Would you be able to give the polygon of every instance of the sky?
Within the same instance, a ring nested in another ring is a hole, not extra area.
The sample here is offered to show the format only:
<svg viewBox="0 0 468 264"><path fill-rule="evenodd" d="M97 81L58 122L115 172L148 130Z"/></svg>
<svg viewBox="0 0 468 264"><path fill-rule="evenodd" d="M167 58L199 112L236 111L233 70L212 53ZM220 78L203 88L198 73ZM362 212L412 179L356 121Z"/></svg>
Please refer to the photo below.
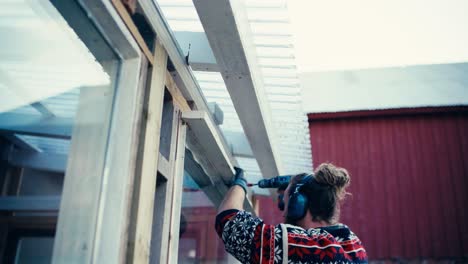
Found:
<svg viewBox="0 0 468 264"><path fill-rule="evenodd" d="M287 4L290 13L291 29L295 37L296 58L299 72L310 72L373 68L429 64L436 64L468 61L468 0L372 0L349 1L339 0L288 0Z"/></svg>

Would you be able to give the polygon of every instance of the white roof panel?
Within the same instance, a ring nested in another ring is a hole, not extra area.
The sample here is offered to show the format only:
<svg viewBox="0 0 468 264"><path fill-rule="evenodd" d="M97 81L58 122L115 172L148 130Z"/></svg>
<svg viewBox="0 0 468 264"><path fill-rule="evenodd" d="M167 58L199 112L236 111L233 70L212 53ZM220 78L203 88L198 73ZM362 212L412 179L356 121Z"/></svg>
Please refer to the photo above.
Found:
<svg viewBox="0 0 468 264"><path fill-rule="evenodd" d="M250 25L253 41L252 52L257 55L257 59L262 75L266 96L271 112L274 138L280 141L276 143L284 171L288 173L310 172L312 168L312 163L307 118L302 109L301 92L300 84L296 70L296 65L287 9L285 0L260 1L256 0L246 0L245 4L248 21ZM224 114L224 122L220 127L223 132L244 132L221 75L219 72L193 72L207 101L218 103ZM191 0L161 0L157 2L161 8L170 26L173 31L183 31L202 32L203 28ZM262 178L258 165L255 159L243 157L236 157L240 166L246 169L249 181L256 181ZM236 144L227 137L228 144ZM276 175L263 175L268 178ZM264 192L257 189L256 192Z"/></svg>

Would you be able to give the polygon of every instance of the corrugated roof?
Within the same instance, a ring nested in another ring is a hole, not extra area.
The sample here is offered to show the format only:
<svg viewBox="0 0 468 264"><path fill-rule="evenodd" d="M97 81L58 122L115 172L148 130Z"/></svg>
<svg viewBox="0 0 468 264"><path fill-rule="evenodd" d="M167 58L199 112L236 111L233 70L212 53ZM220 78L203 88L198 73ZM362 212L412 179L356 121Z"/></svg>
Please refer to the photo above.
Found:
<svg viewBox="0 0 468 264"><path fill-rule="evenodd" d="M311 154L307 118L302 109L301 89L296 67L293 42L289 27L289 19L285 0L260 1L256 0L246 0L245 6L252 37L254 44L252 52L256 54L258 65L261 71L266 95L272 118L275 138L283 168L286 173L306 172L311 170ZM223 132L244 132L220 72L195 72L195 75L208 102L216 102L224 113L224 123L220 126ZM192 0L162 0L157 2L160 6L170 26L173 31L182 31L203 32L203 27L193 4ZM254 181L263 178L255 159L242 157L237 157L240 166L246 169L249 180ZM256 188L256 192L265 192ZM270 177L275 175L264 175Z"/></svg>

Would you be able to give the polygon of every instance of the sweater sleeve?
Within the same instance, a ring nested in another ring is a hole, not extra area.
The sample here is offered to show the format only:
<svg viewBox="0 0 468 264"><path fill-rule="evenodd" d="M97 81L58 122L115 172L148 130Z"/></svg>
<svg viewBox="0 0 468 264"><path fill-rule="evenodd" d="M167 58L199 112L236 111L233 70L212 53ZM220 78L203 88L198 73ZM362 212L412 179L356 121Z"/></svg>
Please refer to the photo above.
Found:
<svg viewBox="0 0 468 264"><path fill-rule="evenodd" d="M243 263L250 263L254 246L254 240L257 227L263 225L263 221L260 218L252 216L250 212L235 210L233 209L224 211L217 215L216 222L216 230L218 234L223 241L224 242L226 251L233 255L237 259Z"/></svg>

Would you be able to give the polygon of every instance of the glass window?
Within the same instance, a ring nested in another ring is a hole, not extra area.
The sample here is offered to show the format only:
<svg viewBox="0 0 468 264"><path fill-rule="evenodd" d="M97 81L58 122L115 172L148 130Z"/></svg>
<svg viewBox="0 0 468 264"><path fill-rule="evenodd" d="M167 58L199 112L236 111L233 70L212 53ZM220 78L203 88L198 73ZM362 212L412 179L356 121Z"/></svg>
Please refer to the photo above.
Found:
<svg viewBox="0 0 468 264"><path fill-rule="evenodd" d="M222 242L215 232L215 219L217 211L213 204L193 179L189 172L185 171L184 176L184 188L182 198L182 207L180 229L179 250L178 263L227 263L227 254L224 249Z"/></svg>
<svg viewBox="0 0 468 264"><path fill-rule="evenodd" d="M119 65L119 60L82 8L75 1L45 1L13 0L1 3L0 14L0 152L0 204L8 201L13 209L0 206L0 241L9 241L6 245L0 244L0 254L6 247L17 251L15 256L0 255L0 263L37 263L50 263L53 244L53 235L42 236L13 238L18 226L23 224L27 218L27 230L41 230L45 222L52 235L57 221L59 200L62 193L64 179L67 174L67 166L71 161L85 163L96 155L105 156L105 151L80 156L79 149L87 140L87 136L91 131L102 133L102 149L106 148L107 137L109 129L113 104L115 82ZM53 210L41 210L49 200L58 206ZM6 226L4 219L8 219L10 225ZM16 210L16 205L22 209Z"/></svg>
<svg viewBox="0 0 468 264"><path fill-rule="evenodd" d="M47 264L51 263L51 259L53 248L53 243L54 241L53 237L23 237L18 240L17 252L15 260L15 264L28 263L43 264Z"/></svg>

